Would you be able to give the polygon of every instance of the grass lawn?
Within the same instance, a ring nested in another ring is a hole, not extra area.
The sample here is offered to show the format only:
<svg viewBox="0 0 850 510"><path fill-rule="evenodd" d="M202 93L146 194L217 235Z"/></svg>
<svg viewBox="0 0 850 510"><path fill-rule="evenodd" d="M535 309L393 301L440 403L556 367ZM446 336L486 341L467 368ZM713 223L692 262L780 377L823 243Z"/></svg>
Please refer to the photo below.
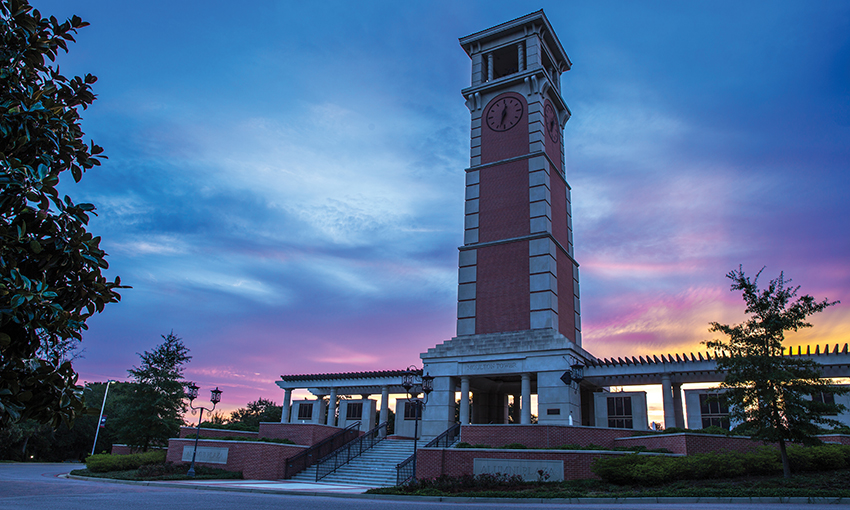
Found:
<svg viewBox="0 0 850 510"><path fill-rule="evenodd" d="M578 480L559 482L492 483L487 486L466 486L457 479L416 482L410 486L372 489L366 493L375 494L481 497L538 498L636 497L789 497L850 498L850 469L798 474L787 480L780 476L759 476L725 479L676 481L668 484L650 487L616 485L598 480Z"/></svg>

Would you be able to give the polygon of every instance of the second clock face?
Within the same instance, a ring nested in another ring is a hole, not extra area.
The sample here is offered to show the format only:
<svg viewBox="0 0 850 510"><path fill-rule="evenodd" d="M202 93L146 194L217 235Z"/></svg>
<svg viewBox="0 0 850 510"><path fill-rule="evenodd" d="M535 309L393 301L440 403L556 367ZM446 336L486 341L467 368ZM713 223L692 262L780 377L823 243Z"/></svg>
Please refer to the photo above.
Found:
<svg viewBox="0 0 850 510"><path fill-rule="evenodd" d="M521 119L523 114L523 105L518 99L511 97L506 97L493 103L488 109L485 115L487 124L493 131L505 131L517 125Z"/></svg>
<svg viewBox="0 0 850 510"><path fill-rule="evenodd" d="M548 134L553 143L559 143L560 136L558 120L553 107L547 103L544 110L544 115L545 129Z"/></svg>

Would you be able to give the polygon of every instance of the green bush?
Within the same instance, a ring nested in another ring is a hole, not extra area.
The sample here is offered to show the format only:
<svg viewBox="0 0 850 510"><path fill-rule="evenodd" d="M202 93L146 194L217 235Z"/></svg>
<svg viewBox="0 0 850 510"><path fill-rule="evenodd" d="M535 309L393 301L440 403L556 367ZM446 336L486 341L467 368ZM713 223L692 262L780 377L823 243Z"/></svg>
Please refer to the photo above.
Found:
<svg viewBox="0 0 850 510"><path fill-rule="evenodd" d="M744 475L769 475L783 472L780 457L777 448L766 446L749 453L723 452L715 452L679 457L632 455L596 459L592 467L593 472L605 481L620 485L655 485L676 480L696 480L726 478L732 478ZM825 445L811 447L793 446L787 449L793 472L814 471L829 471L850 467L850 447L839 445Z"/></svg>
<svg viewBox="0 0 850 510"><path fill-rule="evenodd" d="M835 470L848 467L848 455L850 455L850 448L839 445L824 445L815 447L791 447L787 449L792 472L815 471Z"/></svg>
<svg viewBox="0 0 850 510"><path fill-rule="evenodd" d="M218 437L212 436L204 436L202 435L198 438L202 440L206 439L209 440L234 441L242 441L265 442L283 444L297 444L293 441L285 438L281 439L264 437L260 438L248 436L222 436ZM186 439L193 439L195 438L189 437Z"/></svg>
<svg viewBox="0 0 850 510"><path fill-rule="evenodd" d="M526 445L518 443L511 443L500 447L503 449L529 449Z"/></svg>
<svg viewBox="0 0 850 510"><path fill-rule="evenodd" d="M201 422L201 428L217 429L224 430L248 431L253 432L258 432L259 427L255 426L247 425L240 422L223 424L207 422Z"/></svg>
<svg viewBox="0 0 850 510"><path fill-rule="evenodd" d="M163 450L127 455L97 454L87 457L86 462L87 469L93 472L100 473L115 471L124 471L138 469L141 465L164 463L167 453Z"/></svg>

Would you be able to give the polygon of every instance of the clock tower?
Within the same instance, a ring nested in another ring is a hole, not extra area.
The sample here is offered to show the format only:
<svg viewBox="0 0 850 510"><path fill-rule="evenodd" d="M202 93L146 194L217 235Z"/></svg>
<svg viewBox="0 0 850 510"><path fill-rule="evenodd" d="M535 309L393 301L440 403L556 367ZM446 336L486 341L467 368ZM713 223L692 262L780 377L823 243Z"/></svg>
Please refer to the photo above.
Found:
<svg viewBox="0 0 850 510"><path fill-rule="evenodd" d="M459 249L457 336L421 353L425 372L434 377L432 392L423 417L423 434L436 436L455 421L456 393L461 394L457 417L461 424L512 423L531 424L536 393L538 424L587 424L593 413L589 387L567 371L593 358L582 349L579 304L578 265L574 258L569 187L565 174L563 128L571 114L561 94L560 75L572 65L542 10L459 39L462 47L472 61L471 86L462 91L471 116L470 164L466 171L464 244Z"/></svg>
<svg viewBox="0 0 850 510"><path fill-rule="evenodd" d="M460 249L457 336L532 330L553 329L577 345L581 345L578 275L578 265L574 258L569 185L566 180L562 129L571 114L561 94L560 75L572 66L543 11L539 11L460 39L460 44L472 60L472 84L462 91L471 115L471 165L466 171L466 191L464 244Z"/></svg>

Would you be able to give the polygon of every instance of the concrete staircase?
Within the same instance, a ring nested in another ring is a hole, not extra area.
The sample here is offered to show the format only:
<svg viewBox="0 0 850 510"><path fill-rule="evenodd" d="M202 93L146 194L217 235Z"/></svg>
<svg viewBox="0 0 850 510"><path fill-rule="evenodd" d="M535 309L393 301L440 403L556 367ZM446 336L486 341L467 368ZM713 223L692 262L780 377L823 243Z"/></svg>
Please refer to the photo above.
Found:
<svg viewBox="0 0 850 510"><path fill-rule="evenodd" d="M358 485L375 487L396 486L396 465L413 455L413 440L393 439L385 439L372 448L339 469L323 478L320 482ZM316 482L316 466L312 466L292 478L291 481ZM419 444L424 446L424 442L420 440Z"/></svg>

